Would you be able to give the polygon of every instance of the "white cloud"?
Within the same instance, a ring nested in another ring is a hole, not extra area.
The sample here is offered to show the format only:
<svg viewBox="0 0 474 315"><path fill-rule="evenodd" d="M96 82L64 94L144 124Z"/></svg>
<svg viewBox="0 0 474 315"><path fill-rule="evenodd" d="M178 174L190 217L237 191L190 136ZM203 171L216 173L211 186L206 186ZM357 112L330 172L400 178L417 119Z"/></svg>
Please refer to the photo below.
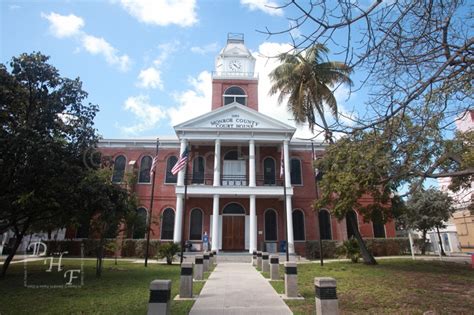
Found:
<svg viewBox="0 0 474 315"><path fill-rule="evenodd" d="M212 80L211 73L207 71L204 71L199 74L197 78L190 78L189 81L192 87L191 89L176 94L175 99L178 105L167 110L170 120L170 125L173 126L208 112L211 110L212 92Z"/></svg>
<svg viewBox="0 0 474 315"><path fill-rule="evenodd" d="M175 24L184 27L193 26L198 20L196 14L196 0L120 0L121 6L131 15L143 23L164 26Z"/></svg>
<svg viewBox="0 0 474 315"><path fill-rule="evenodd" d="M203 55L214 52L218 51L219 45L218 47L218 43L215 42L213 43L202 46L195 46L191 47L191 52Z"/></svg>
<svg viewBox="0 0 474 315"><path fill-rule="evenodd" d="M241 5L247 6L250 10L254 11L256 10L260 10L269 15L282 16L283 14L283 10L279 8L276 7L280 6L275 2L270 0L240 0Z"/></svg>
<svg viewBox="0 0 474 315"><path fill-rule="evenodd" d="M129 111L135 116L135 120L133 125L127 126L122 126L121 130L126 134L136 135L144 131L150 130L157 127L162 119L166 118L166 113L161 106L152 104L149 97L144 95L138 95L140 96L129 97L125 102L123 108L128 111Z"/></svg>
<svg viewBox="0 0 474 315"><path fill-rule="evenodd" d="M155 68L154 67L150 67L141 71L138 77L139 82L137 84L138 87L145 88L150 88L154 89L159 88L157 89L163 90L163 84L161 78L161 72Z"/></svg>
<svg viewBox="0 0 474 315"><path fill-rule="evenodd" d="M118 66L121 71L126 71L129 69L131 61L128 55L125 54L121 55L119 54L117 49L115 48L103 38L85 34L84 35L81 40L83 47L90 53L94 55L98 55L99 54L103 56L108 64Z"/></svg>
<svg viewBox="0 0 474 315"><path fill-rule="evenodd" d="M73 14L66 15L62 15L52 12L48 14L41 13L41 17L47 19L50 23L49 29L53 36L60 38L64 38L73 36L79 34L81 29L85 24L83 19Z"/></svg>

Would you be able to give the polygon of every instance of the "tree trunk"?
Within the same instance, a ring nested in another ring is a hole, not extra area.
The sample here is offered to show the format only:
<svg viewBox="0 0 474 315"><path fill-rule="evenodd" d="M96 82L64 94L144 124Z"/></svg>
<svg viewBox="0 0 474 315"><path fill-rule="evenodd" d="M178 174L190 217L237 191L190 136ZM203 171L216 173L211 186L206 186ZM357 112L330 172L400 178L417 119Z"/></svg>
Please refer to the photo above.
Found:
<svg viewBox="0 0 474 315"><path fill-rule="evenodd" d="M442 256L446 256L446 254L443 248L442 241L439 229L440 228L436 227L437 231L438 239L439 239L439 243L440 251Z"/></svg>
<svg viewBox="0 0 474 315"><path fill-rule="evenodd" d="M357 240L361 253L363 259L365 264L374 265L378 264L377 263L375 259L371 253L369 252L363 239L358 229L357 223L352 219L354 218L350 215L346 217L349 218L350 223L354 232L355 239Z"/></svg>
<svg viewBox="0 0 474 315"><path fill-rule="evenodd" d="M426 237L427 231L425 230L423 230L422 235L422 239L421 254L424 255L425 255L426 251Z"/></svg>
<svg viewBox="0 0 474 315"><path fill-rule="evenodd" d="M97 249L97 253L96 270L96 278L101 278L102 269L103 261L103 252L104 246L103 241L104 237L102 235L99 241L99 245Z"/></svg>
<svg viewBox="0 0 474 315"><path fill-rule="evenodd" d="M22 241L24 235L22 234L16 235L15 233L16 242L15 240L14 246L12 250L7 257L3 264L1 273L0 278L0 279L4 279L6 275L7 270L16 253L17 250Z"/></svg>

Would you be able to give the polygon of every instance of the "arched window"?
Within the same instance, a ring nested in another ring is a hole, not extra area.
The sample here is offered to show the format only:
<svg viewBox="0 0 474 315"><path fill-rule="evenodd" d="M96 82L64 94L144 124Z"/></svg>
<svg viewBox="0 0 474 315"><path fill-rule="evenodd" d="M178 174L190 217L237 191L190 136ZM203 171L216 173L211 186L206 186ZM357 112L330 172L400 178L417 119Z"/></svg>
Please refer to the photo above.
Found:
<svg viewBox="0 0 474 315"><path fill-rule="evenodd" d="M245 91L241 88L237 86L233 86L225 90L223 97L224 97L224 105L227 105L236 102L242 105L246 105L247 97Z"/></svg>
<svg viewBox="0 0 474 315"><path fill-rule="evenodd" d="M238 152L235 150L230 151L226 152L224 156L224 160L238 160Z"/></svg>
<svg viewBox="0 0 474 315"><path fill-rule="evenodd" d="M119 183L123 181L125 170L126 160L125 156L121 155L120 155L115 158L113 170L112 182L117 183Z"/></svg>
<svg viewBox="0 0 474 315"><path fill-rule="evenodd" d="M385 233L385 229L383 220L383 216L381 212L382 211L378 211L376 209L372 215L372 222L374 234L375 239L376 238L384 238L386 237Z"/></svg>
<svg viewBox="0 0 474 315"><path fill-rule="evenodd" d="M175 156L170 156L167 161L166 175L165 182L166 183L176 183L177 181L177 174L175 175L173 175L171 171L174 166L178 160L179 159Z"/></svg>
<svg viewBox="0 0 474 315"><path fill-rule="evenodd" d="M236 203L230 203L226 205L223 210L223 214L245 214L245 210L240 204Z"/></svg>
<svg viewBox="0 0 474 315"><path fill-rule="evenodd" d="M300 160L296 158L292 158L290 161L291 180L291 184L294 185L300 185L302 184L301 167L301 162Z"/></svg>
<svg viewBox="0 0 474 315"><path fill-rule="evenodd" d="M346 223L347 235L348 239L356 235L355 234L355 233L350 222L351 218L355 223L358 230L358 225L357 216L356 212L353 210L351 210L346 213Z"/></svg>
<svg viewBox="0 0 474 315"><path fill-rule="evenodd" d="M277 215L274 209L268 209L265 213L265 241L277 241Z"/></svg>
<svg viewBox="0 0 474 315"><path fill-rule="evenodd" d="M272 158L268 157L264 159L264 185L275 185L275 160Z"/></svg>
<svg viewBox="0 0 474 315"><path fill-rule="evenodd" d="M332 239L331 226L331 221L329 212L326 210L320 210L318 215L319 221L319 227L321 235L321 239L324 240L330 240Z"/></svg>
<svg viewBox="0 0 474 315"><path fill-rule="evenodd" d="M133 233L132 238L135 239L141 239L145 238L147 225L146 226L147 220L147 211L145 208L141 207L136 210L136 218L133 227Z"/></svg>
<svg viewBox="0 0 474 315"><path fill-rule="evenodd" d="M161 221L162 221L161 230L161 239L164 240L172 240L173 238L175 216L175 214L174 210L170 208L167 208L163 211Z"/></svg>
<svg viewBox="0 0 474 315"><path fill-rule="evenodd" d="M193 161L193 174L192 183L199 184L205 183L204 182L204 170L205 172L204 158L200 156L197 156Z"/></svg>
<svg viewBox="0 0 474 315"><path fill-rule="evenodd" d="M141 160L139 174L139 178L138 182L141 183L149 183L150 181L150 171L152 162L152 158L149 156L143 156Z"/></svg>
<svg viewBox="0 0 474 315"><path fill-rule="evenodd" d="M299 210L294 210L292 213L293 223L293 227L294 241L304 241L305 239L305 230L304 219L304 215L303 211Z"/></svg>
<svg viewBox="0 0 474 315"><path fill-rule="evenodd" d="M196 208L191 211L190 218L190 240L201 240L202 238L202 234L203 216L202 211Z"/></svg>

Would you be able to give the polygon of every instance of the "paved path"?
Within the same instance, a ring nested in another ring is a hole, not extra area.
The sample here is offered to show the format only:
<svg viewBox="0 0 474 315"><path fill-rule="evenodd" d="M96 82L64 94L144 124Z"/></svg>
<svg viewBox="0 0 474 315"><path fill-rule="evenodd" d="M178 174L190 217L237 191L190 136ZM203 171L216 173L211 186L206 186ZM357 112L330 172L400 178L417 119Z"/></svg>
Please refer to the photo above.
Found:
<svg viewBox="0 0 474 315"><path fill-rule="evenodd" d="M193 315L206 314L292 314L289 308L286 304L279 296L267 280L248 263L222 263L217 265L206 282L199 296L193 306L189 314Z"/></svg>

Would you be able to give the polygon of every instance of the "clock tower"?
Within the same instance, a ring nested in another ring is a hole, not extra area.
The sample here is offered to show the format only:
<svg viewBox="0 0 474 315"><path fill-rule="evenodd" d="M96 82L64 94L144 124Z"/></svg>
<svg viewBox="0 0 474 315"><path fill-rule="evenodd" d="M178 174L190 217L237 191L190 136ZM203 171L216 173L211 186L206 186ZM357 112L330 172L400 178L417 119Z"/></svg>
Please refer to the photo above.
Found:
<svg viewBox="0 0 474 315"><path fill-rule="evenodd" d="M212 110L236 102L243 105L258 111L258 77L255 71L255 59L244 43L244 34L229 33L226 46L220 52L216 59L215 66L215 70L212 77Z"/></svg>

